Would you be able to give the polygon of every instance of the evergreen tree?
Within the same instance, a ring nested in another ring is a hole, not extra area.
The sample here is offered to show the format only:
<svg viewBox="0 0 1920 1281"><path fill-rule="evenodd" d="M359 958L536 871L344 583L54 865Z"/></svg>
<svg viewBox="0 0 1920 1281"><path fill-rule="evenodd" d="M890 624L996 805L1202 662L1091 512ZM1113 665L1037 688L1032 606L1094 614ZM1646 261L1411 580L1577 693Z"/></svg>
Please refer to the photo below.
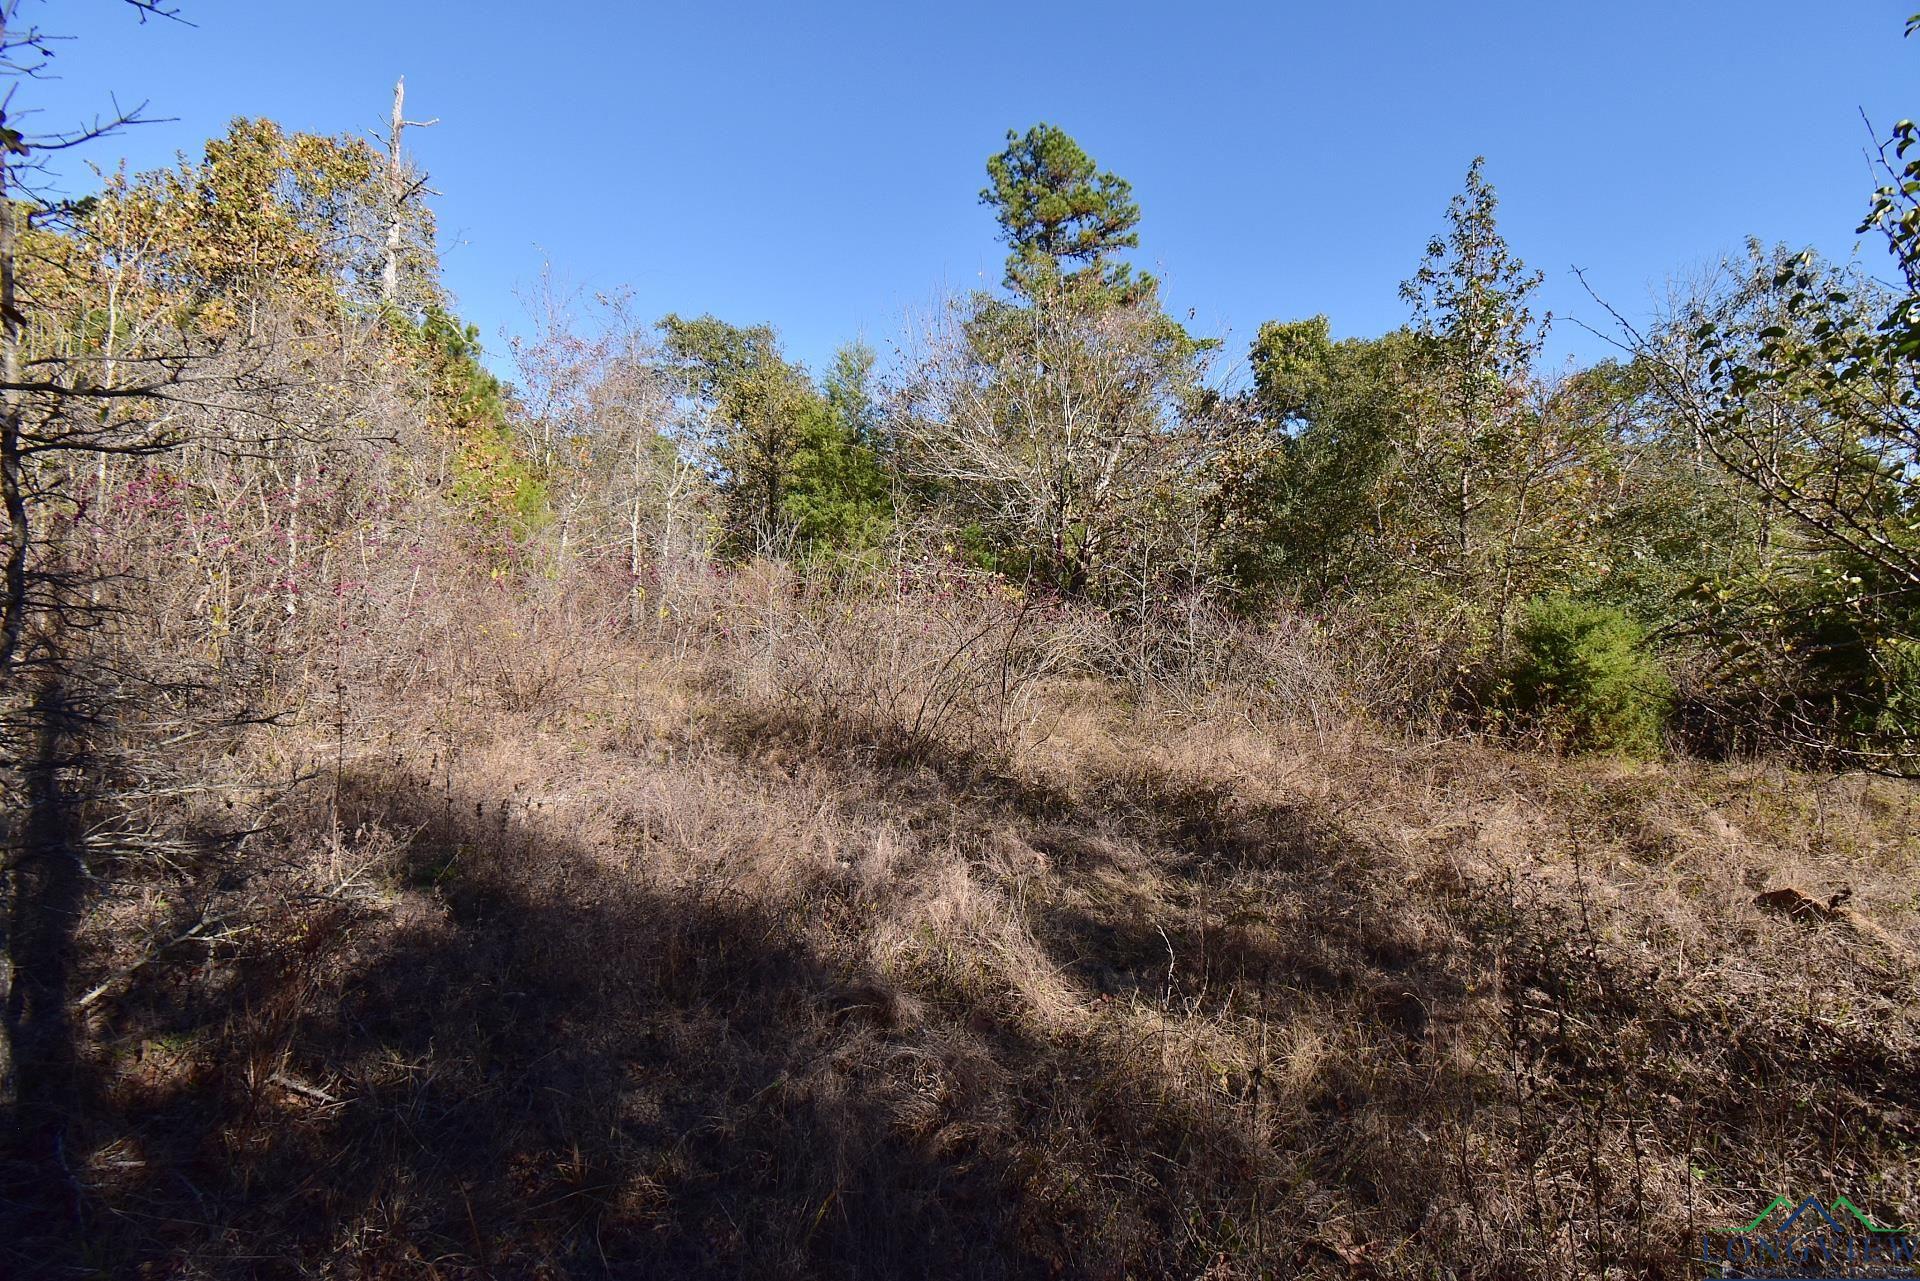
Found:
<svg viewBox="0 0 1920 1281"><path fill-rule="evenodd" d="M1499 653L1503 652L1515 608L1568 548L1560 521L1591 479L1585 425L1558 412L1534 371L1545 329L1531 309L1541 278L1512 253L1496 224L1497 198L1477 157L1447 211L1447 229L1430 241L1425 259L1401 292L1413 309L1410 427L1398 453L1398 526L1391 554L1413 573L1436 582L1477 614Z"/></svg>
<svg viewBox="0 0 1920 1281"><path fill-rule="evenodd" d="M823 379L823 392L829 409L853 442L871 448L879 446L881 430L881 410L873 386L876 352L864 342L856 341L842 346L836 353L833 365Z"/></svg>
<svg viewBox="0 0 1920 1281"><path fill-rule="evenodd" d="M1069 135L1052 124L1040 123L1023 134L1009 130L1006 148L986 162L992 184L981 192L981 202L994 207L1004 240L1010 247L1004 284L1023 297L1033 298L1064 283L1093 287L1104 296L1131 299L1152 290L1152 277L1134 275L1129 265L1115 258L1120 251L1137 248L1140 211L1127 182L1110 172L1103 172Z"/></svg>
<svg viewBox="0 0 1920 1281"><path fill-rule="evenodd" d="M948 508L972 554L1008 573L1028 574L1057 590L1111 602L1145 593L1165 570L1154 557L1182 540L1172 530L1198 512L1200 459L1210 444L1194 423L1216 399L1204 385L1205 353L1218 344L1195 340L1160 310L1154 279L1134 272L1118 255L1137 246L1140 211L1127 182L1098 166L1065 132L1045 123L1007 135L1007 148L987 161L990 184L980 198L995 209L1009 253L1005 280L1013 299L978 294L953 309L956 324L911 381L902 464L926 494Z"/></svg>
<svg viewBox="0 0 1920 1281"><path fill-rule="evenodd" d="M1421 401L1409 461L1418 474L1423 497L1448 526L1453 548L1434 552L1450 561L1450 576L1462 585L1473 576L1482 553L1478 515L1493 497L1491 481L1523 430L1521 420L1529 413L1524 394L1544 335L1532 316L1531 301L1542 279L1511 253L1496 223L1497 196L1483 174L1484 158L1476 158L1468 170L1464 190L1448 204L1448 230L1429 241L1426 258L1400 291L1414 311L1413 328L1419 340L1416 363Z"/></svg>
<svg viewBox="0 0 1920 1281"><path fill-rule="evenodd" d="M784 509L809 550L870 548L879 541L891 517L891 486L881 461L881 415L872 383L876 354L865 343L855 342L841 347L823 381L822 391L804 425Z"/></svg>

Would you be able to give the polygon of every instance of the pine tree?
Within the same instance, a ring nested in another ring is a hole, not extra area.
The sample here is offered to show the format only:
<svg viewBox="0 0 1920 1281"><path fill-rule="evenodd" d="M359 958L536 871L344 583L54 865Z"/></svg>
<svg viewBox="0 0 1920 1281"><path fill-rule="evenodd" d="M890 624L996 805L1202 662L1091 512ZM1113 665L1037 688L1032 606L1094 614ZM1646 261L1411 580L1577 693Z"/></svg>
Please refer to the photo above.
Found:
<svg viewBox="0 0 1920 1281"><path fill-rule="evenodd" d="M1023 134L1009 130L1006 148L986 162L992 184L981 192L981 202L994 208L1009 252L1005 281L1008 288L1030 299L1064 284L1088 287L1108 297L1130 299L1152 291L1152 277L1137 275L1114 255L1138 246L1139 205L1132 199L1130 183L1110 172L1099 172L1094 162L1068 134L1052 124L1039 123Z"/></svg>
<svg viewBox="0 0 1920 1281"><path fill-rule="evenodd" d="M1562 494L1554 486L1576 480L1585 454L1546 407L1534 372L1547 323L1534 317L1533 300L1542 278L1512 253L1497 224L1497 195L1483 174L1484 158L1476 158L1447 210L1447 229L1430 241L1425 259L1400 292L1413 308L1412 427L1402 449L1400 545L1396 554L1408 568L1434 579L1479 614L1503 653L1514 609L1552 555L1542 541Z"/></svg>

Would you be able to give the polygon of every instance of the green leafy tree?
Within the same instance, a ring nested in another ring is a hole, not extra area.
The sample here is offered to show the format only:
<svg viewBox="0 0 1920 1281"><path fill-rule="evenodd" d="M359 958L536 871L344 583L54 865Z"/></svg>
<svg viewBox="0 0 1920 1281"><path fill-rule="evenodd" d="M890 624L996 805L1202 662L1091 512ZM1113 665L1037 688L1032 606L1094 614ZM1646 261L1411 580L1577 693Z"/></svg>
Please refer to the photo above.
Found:
<svg viewBox="0 0 1920 1281"><path fill-rule="evenodd" d="M841 347L803 424L784 509L808 550L857 551L875 546L884 535L892 514L891 483L882 462L881 415L873 384L875 352L858 342Z"/></svg>
<svg viewBox="0 0 1920 1281"><path fill-rule="evenodd" d="M1570 533L1563 586L1657 624L1669 633L1685 624L1700 582L1751 563L1757 539L1755 506L1697 446L1686 426L1661 404L1644 363L1606 360L1572 374L1555 390L1556 411L1581 424L1596 442L1594 483Z"/></svg>
<svg viewBox="0 0 1920 1281"><path fill-rule="evenodd" d="M1920 772L1920 686L1913 683L1920 636L1920 348L1907 346L1916 285L1903 279L1889 288L1803 253L1755 266L1762 277L1743 292L1758 304L1709 310L1682 343L1664 335L1641 344L1666 400L1706 452L1748 498L1756 532L1753 553L1700 583L1694 631L1716 656L1707 693L1725 717L1818 752L1838 752L1864 767L1899 773ZM1909 226L1879 202L1865 229L1882 229L1898 257Z"/></svg>
<svg viewBox="0 0 1920 1281"><path fill-rule="evenodd" d="M1390 520L1390 478L1396 447L1407 426L1410 337L1404 330L1376 339L1333 340L1325 316L1297 322L1268 322L1261 327L1249 353L1254 383L1251 420L1230 439L1223 460L1219 499L1224 553L1236 580L1258 597L1277 590L1317 596L1340 587L1377 586L1385 567L1379 555L1379 541Z"/></svg>
<svg viewBox="0 0 1920 1281"><path fill-rule="evenodd" d="M1694 309L1682 331L1627 332L1664 405L1715 463L1745 491L1760 516L1758 555L1700 584L1701 608L1693 630L1714 657L1704 695L1730 722L1876 771L1920 774L1920 153L1920 128L1902 119L1879 156L1884 177L1858 230L1881 235L1896 270L1889 283L1825 264L1809 251L1755 263L1754 279L1727 303Z"/></svg>
<svg viewBox="0 0 1920 1281"><path fill-rule="evenodd" d="M506 387L482 364L478 330L437 306L430 306L417 327L408 323L400 336L403 350L408 352L430 388L428 402L435 425L454 448L450 496L476 532L481 550L497 567L504 567L527 536L545 526L551 518L550 494L545 476L519 449L509 420L513 409Z"/></svg>
<svg viewBox="0 0 1920 1281"><path fill-rule="evenodd" d="M1330 592L1442 616L1464 652L1496 659L1504 653L1519 602L1551 585L1581 582L1598 572L1595 534L1618 491L1617 468L1587 383L1544 379L1535 369L1543 328L1532 309L1540 278L1513 254L1497 227L1497 197L1476 159L1416 273L1401 290L1414 311L1410 327L1376 339L1333 341L1325 318L1264 325L1251 348L1253 426L1230 453L1221 493L1227 553L1238 580L1249 587L1318 596Z"/></svg>
<svg viewBox="0 0 1920 1281"><path fill-rule="evenodd" d="M844 345L836 351L833 364L822 380L824 397L829 411L854 443L873 449L882 447L883 411L874 385L877 355L866 342L856 341Z"/></svg>
<svg viewBox="0 0 1920 1281"><path fill-rule="evenodd" d="M688 425L723 501L726 544L733 555L746 556L783 549L793 538L810 545L834 546L869 543L884 520L887 487L872 446L859 433L872 430L869 380L872 358L847 351L837 363L825 396L815 389L803 368L784 359L771 326L738 327L708 315L688 320L671 314L659 322L670 367L688 398Z"/></svg>
<svg viewBox="0 0 1920 1281"><path fill-rule="evenodd" d="M659 323L666 353L692 404L686 425L707 459L709 474L723 500L726 544L734 555L751 555L779 544L786 533L783 509L812 391L804 375L781 356L777 337L770 326L735 327L710 315L690 319L669 315Z"/></svg>

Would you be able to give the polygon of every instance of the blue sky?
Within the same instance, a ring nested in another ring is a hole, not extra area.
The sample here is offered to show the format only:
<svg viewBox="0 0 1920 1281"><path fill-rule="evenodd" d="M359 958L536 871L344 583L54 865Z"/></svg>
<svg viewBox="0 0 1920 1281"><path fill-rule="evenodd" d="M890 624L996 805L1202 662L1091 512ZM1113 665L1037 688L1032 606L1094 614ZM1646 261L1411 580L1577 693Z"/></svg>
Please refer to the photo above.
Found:
<svg viewBox="0 0 1920 1281"><path fill-rule="evenodd" d="M590 287L630 286L645 313L698 312L778 325L792 353L818 369L839 342L861 334L885 349L907 315L945 292L998 282L1003 251L977 194L1006 130L1046 119L1067 128L1102 165L1129 179L1144 210L1139 261L1164 275L1170 306L1241 353L1261 320L1328 313L1338 334L1376 334L1405 318L1397 293L1475 154L1486 154L1513 247L1546 275L1545 307L1599 325L1572 267L1630 316L1644 314L1668 277L1738 250L1748 233L1847 256L1871 186L1863 109L1879 130L1920 108L1920 40L1900 39L1913 0L1609 0L1605 3L1032 3L429 3L418 0L178 0L192 27L136 21L118 0L28 1L44 26L76 36L60 53L61 80L25 88L52 126L91 112L110 91L171 118L95 148L96 163L163 164L246 113L329 133L377 126L397 74L407 75L410 116L441 119L414 141L437 189L448 285L496 352L545 253L564 277ZM1599 341L1562 321L1549 347L1556 358L1601 354Z"/></svg>

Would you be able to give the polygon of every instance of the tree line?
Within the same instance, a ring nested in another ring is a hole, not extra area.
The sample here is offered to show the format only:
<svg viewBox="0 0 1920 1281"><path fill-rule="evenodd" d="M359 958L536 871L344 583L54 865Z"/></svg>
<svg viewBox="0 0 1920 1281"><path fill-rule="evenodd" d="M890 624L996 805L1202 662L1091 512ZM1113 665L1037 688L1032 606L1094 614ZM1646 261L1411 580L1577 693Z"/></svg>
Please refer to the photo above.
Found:
<svg viewBox="0 0 1920 1281"><path fill-rule="evenodd" d="M4 493L9 533L0 665L13 682L120 584L165 582L194 596L211 662L239 652L239 634L311 618L315 591L353 592L352 559L414 540L496 582L593 572L617 576L634 623L670 608L662 577L762 558L877 580L904 554L967 565L1027 592L1096 609L1143 635L1196 606L1255 628L1279 613L1337 620L1355 647L1415 654L1423 677L1408 704L1482 732L1531 732L1564 745L1640 752L1777 747L1891 773L1920 770L1920 160L1912 122L1895 126L1859 225L1888 248L1891 273L1762 244L1674 292L1665 313L1644 326L1613 317L1617 357L1563 370L1544 361L1540 279L1503 236L1486 163L1475 159L1402 288L1406 323L1375 338L1335 338L1327 316L1266 322L1251 339L1244 385L1221 377L1222 342L1188 333L1133 262L1141 213L1131 188L1051 123L1008 133L981 190L1008 252L1001 287L952 298L901 339L892 361L855 341L817 373L789 357L772 325L672 314L648 323L629 295L582 297L544 280L502 380L441 286L424 177L401 149L399 102L389 147L241 118L198 156L154 173L114 172L81 200L41 198L18 179L37 153L7 130Z"/></svg>

